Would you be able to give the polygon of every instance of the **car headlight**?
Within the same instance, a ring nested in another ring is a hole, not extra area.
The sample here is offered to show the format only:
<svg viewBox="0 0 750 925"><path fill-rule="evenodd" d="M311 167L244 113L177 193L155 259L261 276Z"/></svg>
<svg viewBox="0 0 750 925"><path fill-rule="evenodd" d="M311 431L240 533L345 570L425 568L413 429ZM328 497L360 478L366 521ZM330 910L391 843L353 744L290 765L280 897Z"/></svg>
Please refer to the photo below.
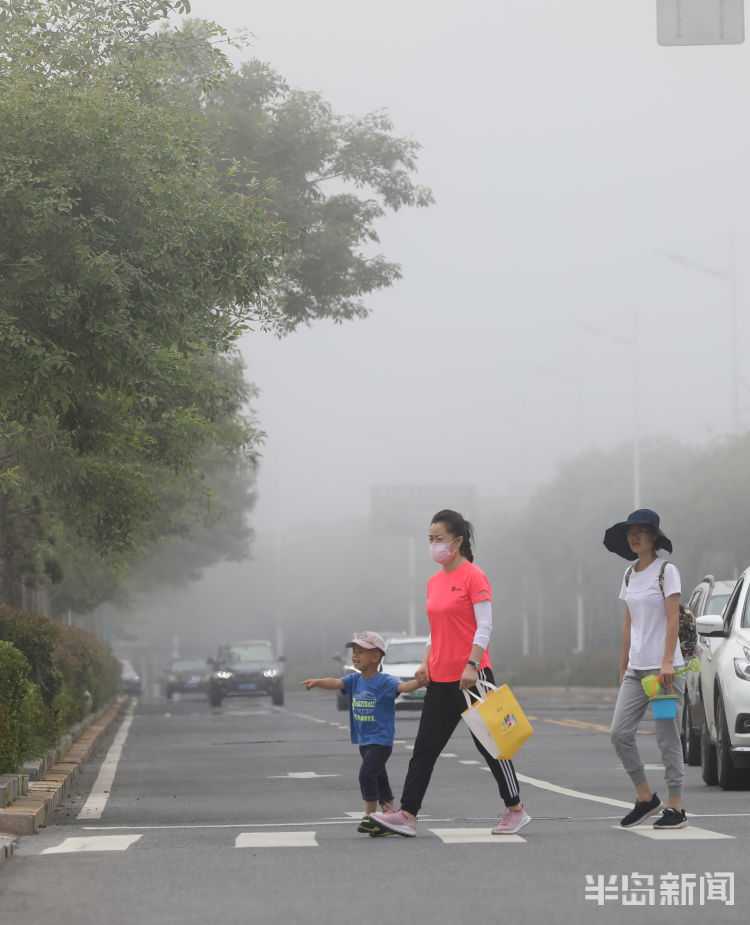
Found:
<svg viewBox="0 0 750 925"><path fill-rule="evenodd" d="M750 681L750 649L743 647L744 657L740 658L734 658L734 667L736 675L741 679Z"/></svg>
<svg viewBox="0 0 750 925"><path fill-rule="evenodd" d="M273 678L277 677L279 673L277 669L273 668L263 669L263 676L267 678Z"/></svg>
<svg viewBox="0 0 750 925"><path fill-rule="evenodd" d="M216 673L216 677L223 680L230 680L233 676L233 672L226 670L217 670Z"/></svg>

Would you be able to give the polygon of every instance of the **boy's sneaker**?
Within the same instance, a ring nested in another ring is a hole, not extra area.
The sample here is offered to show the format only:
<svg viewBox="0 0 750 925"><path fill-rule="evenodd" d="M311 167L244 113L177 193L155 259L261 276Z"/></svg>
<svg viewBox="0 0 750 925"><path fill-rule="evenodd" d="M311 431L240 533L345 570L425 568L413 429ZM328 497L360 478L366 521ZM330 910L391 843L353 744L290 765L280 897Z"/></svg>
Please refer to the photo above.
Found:
<svg viewBox="0 0 750 925"><path fill-rule="evenodd" d="M374 821L369 814L364 815L357 828L357 832L362 833L371 834L379 830L378 826Z"/></svg>
<svg viewBox="0 0 750 925"><path fill-rule="evenodd" d="M492 835L515 834L530 822L531 818L522 806L520 810L516 811L507 808L504 813L499 819L497 824L491 831Z"/></svg>
<svg viewBox="0 0 750 925"><path fill-rule="evenodd" d="M684 810L678 810L667 806L663 811L661 816L653 825L653 829L663 829L684 828L689 824Z"/></svg>
<svg viewBox="0 0 750 925"><path fill-rule="evenodd" d="M370 814L370 818L381 828L393 833L407 837L412 837L416 836L416 818L407 816L400 810L387 813L374 813Z"/></svg>
<svg viewBox="0 0 750 925"><path fill-rule="evenodd" d="M637 825L644 819L659 812L665 808L657 794L654 794L650 801L644 801L636 800L633 810L620 820L620 827L631 827Z"/></svg>

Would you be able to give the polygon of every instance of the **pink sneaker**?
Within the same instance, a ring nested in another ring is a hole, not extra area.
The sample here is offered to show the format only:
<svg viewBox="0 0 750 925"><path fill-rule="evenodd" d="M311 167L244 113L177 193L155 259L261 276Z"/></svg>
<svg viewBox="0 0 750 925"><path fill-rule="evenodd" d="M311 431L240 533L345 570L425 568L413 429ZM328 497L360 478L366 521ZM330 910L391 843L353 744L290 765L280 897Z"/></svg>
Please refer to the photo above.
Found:
<svg viewBox="0 0 750 925"><path fill-rule="evenodd" d="M499 818L498 823L491 831L492 835L515 834L518 832L532 820L523 807L518 812L510 809L506 809L503 815Z"/></svg>
<svg viewBox="0 0 750 925"><path fill-rule="evenodd" d="M407 837L412 837L416 836L416 818L407 816L400 810L396 811L381 813L371 813L370 818L381 828L399 835Z"/></svg>

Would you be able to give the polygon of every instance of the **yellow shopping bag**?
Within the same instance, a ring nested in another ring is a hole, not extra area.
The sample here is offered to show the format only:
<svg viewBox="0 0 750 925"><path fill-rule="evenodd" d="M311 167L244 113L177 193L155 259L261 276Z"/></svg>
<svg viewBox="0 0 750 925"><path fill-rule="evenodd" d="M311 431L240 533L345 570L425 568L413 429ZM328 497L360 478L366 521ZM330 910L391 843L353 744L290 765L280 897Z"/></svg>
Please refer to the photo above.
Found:
<svg viewBox="0 0 750 925"><path fill-rule="evenodd" d="M477 697L472 691L463 690L469 708L462 713L462 718L476 737L493 757L501 759L510 759L533 734L533 729L507 684L498 687L481 680L476 684L481 696Z"/></svg>

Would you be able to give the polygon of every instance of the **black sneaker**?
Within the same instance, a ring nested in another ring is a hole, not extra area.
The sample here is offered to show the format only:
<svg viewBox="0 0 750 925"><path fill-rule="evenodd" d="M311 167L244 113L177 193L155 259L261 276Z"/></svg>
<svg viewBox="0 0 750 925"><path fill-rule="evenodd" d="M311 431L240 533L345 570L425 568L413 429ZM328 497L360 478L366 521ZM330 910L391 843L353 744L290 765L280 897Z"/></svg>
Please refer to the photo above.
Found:
<svg viewBox="0 0 750 925"><path fill-rule="evenodd" d="M620 820L621 827L631 827L637 825L644 819L659 812L665 808L657 794L655 794L650 801L645 801L636 800L633 810Z"/></svg>
<svg viewBox="0 0 750 925"><path fill-rule="evenodd" d="M664 810L661 816L653 825L653 829L665 829L684 828L689 824L684 810L678 810L667 806Z"/></svg>
<svg viewBox="0 0 750 925"><path fill-rule="evenodd" d="M369 814L365 814L357 827L357 832L362 833L371 834L380 831L380 828L370 816Z"/></svg>

